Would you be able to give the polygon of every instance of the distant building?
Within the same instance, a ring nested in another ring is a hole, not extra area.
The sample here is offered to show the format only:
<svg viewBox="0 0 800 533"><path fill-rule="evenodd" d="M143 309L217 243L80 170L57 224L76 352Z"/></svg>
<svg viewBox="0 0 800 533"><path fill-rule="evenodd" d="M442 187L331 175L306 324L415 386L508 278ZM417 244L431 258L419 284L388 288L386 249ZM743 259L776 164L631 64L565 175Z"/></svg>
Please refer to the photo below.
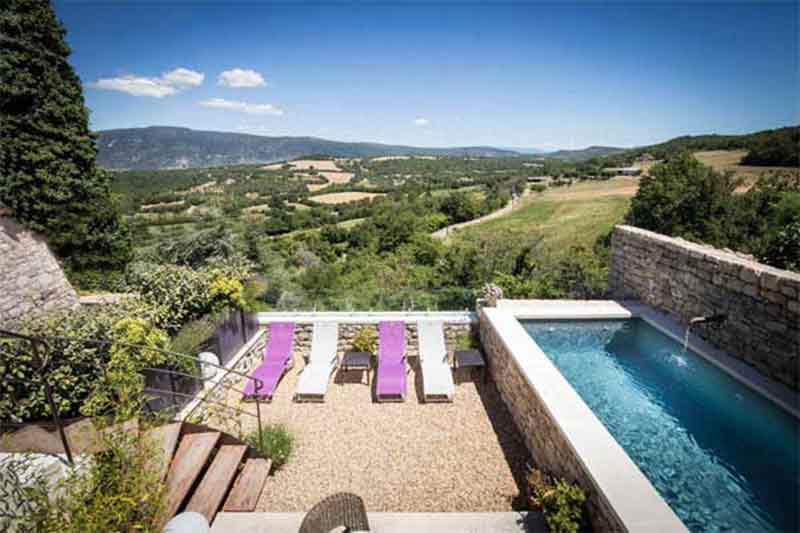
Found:
<svg viewBox="0 0 800 533"><path fill-rule="evenodd" d="M531 176L527 177L527 182L530 183L534 183L545 184L549 183L552 179L552 177L550 176Z"/></svg>
<svg viewBox="0 0 800 533"><path fill-rule="evenodd" d="M636 159L638 162L645 163L655 161L656 159L652 154L648 153L644 153Z"/></svg>
<svg viewBox="0 0 800 533"><path fill-rule="evenodd" d="M633 166L629 167L615 167L605 168L604 171L612 174L618 176L637 176L641 174L642 170L640 167Z"/></svg>

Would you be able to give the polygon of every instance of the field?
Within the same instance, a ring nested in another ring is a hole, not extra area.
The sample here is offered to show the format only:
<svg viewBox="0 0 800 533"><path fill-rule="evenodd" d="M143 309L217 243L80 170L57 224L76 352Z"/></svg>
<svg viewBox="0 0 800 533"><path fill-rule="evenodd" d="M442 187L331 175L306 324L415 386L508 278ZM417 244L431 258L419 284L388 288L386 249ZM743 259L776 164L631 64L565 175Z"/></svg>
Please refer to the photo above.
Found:
<svg viewBox="0 0 800 533"><path fill-rule="evenodd" d="M496 235L502 235L504 239L519 240L541 237L545 246L551 250L566 252L571 245L592 246L597 238L607 233L616 224L622 221L637 187L637 178L622 177L605 181L580 183L569 187L550 189L543 193L525 198L521 206L509 214L471 226L451 235L451 239L487 238Z"/></svg>
<svg viewBox="0 0 800 533"><path fill-rule="evenodd" d="M742 158L747 154L747 150L714 150L712 151L705 151L695 152L694 155L700 162L713 168L718 171L733 171L736 176L744 179L745 183L742 189L746 189L759 177L763 174L776 171L798 172L798 168L784 167L761 167L741 165L739 164Z"/></svg>
<svg viewBox="0 0 800 533"><path fill-rule="evenodd" d="M384 195L381 193L355 192L342 192L338 193L332 193L309 197L312 201L323 204L340 204L353 202L366 199L370 199Z"/></svg>

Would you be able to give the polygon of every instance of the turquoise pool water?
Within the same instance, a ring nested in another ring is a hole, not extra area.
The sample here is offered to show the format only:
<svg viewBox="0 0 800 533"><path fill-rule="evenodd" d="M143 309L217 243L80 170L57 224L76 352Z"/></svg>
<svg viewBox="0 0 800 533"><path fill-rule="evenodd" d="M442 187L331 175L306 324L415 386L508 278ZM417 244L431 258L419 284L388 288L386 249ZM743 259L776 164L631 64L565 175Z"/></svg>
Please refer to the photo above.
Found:
<svg viewBox="0 0 800 533"><path fill-rule="evenodd" d="M800 427L796 419L776 405L740 383L692 351L682 353L682 346L640 319L625 320L551 321L522 321L524 327L690 530L758 532L799 530L798 505L800 498Z"/></svg>

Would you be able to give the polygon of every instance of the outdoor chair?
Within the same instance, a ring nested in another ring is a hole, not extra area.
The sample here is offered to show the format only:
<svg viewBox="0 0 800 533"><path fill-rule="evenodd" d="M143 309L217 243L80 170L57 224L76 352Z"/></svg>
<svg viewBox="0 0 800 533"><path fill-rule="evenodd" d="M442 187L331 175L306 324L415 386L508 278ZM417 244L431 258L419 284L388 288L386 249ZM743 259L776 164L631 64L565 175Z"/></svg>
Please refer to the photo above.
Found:
<svg viewBox="0 0 800 533"><path fill-rule="evenodd" d="M366 532L370 530L364 502L359 496L349 493L338 493L327 497L315 505L305 516L300 526L299 533L328 533L337 528L345 527L347 532Z"/></svg>
<svg viewBox="0 0 800 533"><path fill-rule="evenodd" d="M244 390L244 397L251 397L257 396L261 399L271 400L278 383L282 376L293 364L292 355L294 328L294 322L272 322L269 326L269 338L262 364L252 373L252 377L260 379L263 383L263 388L256 392L254 382L249 379Z"/></svg>
<svg viewBox="0 0 800 533"><path fill-rule="evenodd" d="M338 366L337 350L338 342L338 324L330 322L315 323L313 327L311 352L308 363L300 372L300 377L295 394L295 401L312 400L323 401L329 384L330 377Z"/></svg>

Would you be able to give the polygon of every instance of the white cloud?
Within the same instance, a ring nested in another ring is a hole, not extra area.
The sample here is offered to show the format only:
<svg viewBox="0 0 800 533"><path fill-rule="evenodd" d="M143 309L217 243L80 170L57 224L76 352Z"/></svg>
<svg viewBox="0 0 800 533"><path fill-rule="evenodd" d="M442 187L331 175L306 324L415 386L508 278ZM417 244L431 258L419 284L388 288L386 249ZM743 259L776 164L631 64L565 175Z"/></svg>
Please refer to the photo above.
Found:
<svg viewBox="0 0 800 533"><path fill-rule="evenodd" d="M163 74L161 80L175 86L184 87L197 86L201 85L204 80L205 74L181 67Z"/></svg>
<svg viewBox="0 0 800 533"><path fill-rule="evenodd" d="M418 126L426 126L430 124L430 122L428 119L419 117L421 118L417 118L414 120L414 124Z"/></svg>
<svg viewBox="0 0 800 533"><path fill-rule="evenodd" d="M240 101L233 101L220 98L211 98L211 99L200 101L199 105L206 107L223 109L258 115L274 115L278 116L283 115L283 110L270 104L253 104Z"/></svg>
<svg viewBox="0 0 800 533"><path fill-rule="evenodd" d="M127 75L110 78L101 78L93 82L89 83L89 87L99 89L120 91L135 96L146 96L160 98L176 94L182 89L201 85L205 74L181 67L164 73L159 77L146 77L134 75Z"/></svg>
<svg viewBox="0 0 800 533"><path fill-rule="evenodd" d="M233 69L224 71L219 75L218 80L219 85L235 88L253 88L266 86L266 82L261 74L254 70L235 68Z"/></svg>

